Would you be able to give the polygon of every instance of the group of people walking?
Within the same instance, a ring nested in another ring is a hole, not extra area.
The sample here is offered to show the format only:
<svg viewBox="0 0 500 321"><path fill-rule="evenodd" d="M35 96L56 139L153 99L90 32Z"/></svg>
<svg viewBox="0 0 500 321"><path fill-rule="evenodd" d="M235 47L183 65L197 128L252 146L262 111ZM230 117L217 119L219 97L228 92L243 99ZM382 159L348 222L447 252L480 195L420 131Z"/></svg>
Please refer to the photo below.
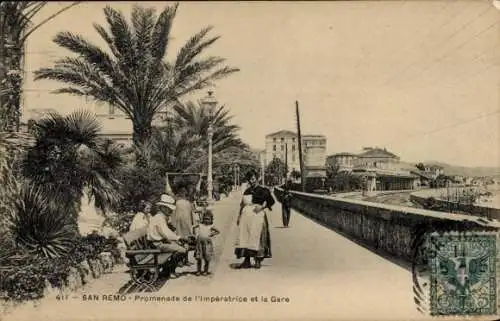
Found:
<svg viewBox="0 0 500 321"><path fill-rule="evenodd" d="M140 210L135 216L130 226L130 231L147 227L147 238L156 247L165 252L175 252L177 259L176 266L190 266L194 265L189 260L189 253L193 250L196 263L196 275L210 275L210 265L214 252L212 237L221 232L214 226L214 215L210 207L200 212L192 202L187 187L182 185L177 188L175 198L170 195L163 194L158 202L154 203L145 201L141 202ZM244 189L236 221L237 228L234 253L237 258L243 260L237 267L241 269L252 268L252 258L254 262L253 268L259 269L264 259L272 257L270 229L268 215L275 203L271 191L266 187L259 185L257 172L250 171L247 176L248 188ZM282 202L284 227L288 227L290 219L290 202L289 182L285 186ZM178 277L174 270L172 278Z"/></svg>

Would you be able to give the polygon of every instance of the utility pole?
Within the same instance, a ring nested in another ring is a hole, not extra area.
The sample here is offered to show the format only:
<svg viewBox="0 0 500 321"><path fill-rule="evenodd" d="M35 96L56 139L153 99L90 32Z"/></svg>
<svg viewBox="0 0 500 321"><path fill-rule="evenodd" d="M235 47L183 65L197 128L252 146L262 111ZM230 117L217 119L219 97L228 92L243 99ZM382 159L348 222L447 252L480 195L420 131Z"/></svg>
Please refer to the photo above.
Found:
<svg viewBox="0 0 500 321"><path fill-rule="evenodd" d="M285 184L288 177L288 146L286 142L285 143L285 176L284 174L285 178Z"/></svg>
<svg viewBox="0 0 500 321"><path fill-rule="evenodd" d="M298 139L299 159L300 164L301 180L301 188L303 193L305 190L305 172L303 159L302 152L302 145L300 121L299 109L299 105L298 101L295 102L296 106L296 111L297 125Z"/></svg>
<svg viewBox="0 0 500 321"><path fill-rule="evenodd" d="M261 170L262 184L263 185L265 185L265 163L264 159L265 155L264 157L261 153L260 155Z"/></svg>

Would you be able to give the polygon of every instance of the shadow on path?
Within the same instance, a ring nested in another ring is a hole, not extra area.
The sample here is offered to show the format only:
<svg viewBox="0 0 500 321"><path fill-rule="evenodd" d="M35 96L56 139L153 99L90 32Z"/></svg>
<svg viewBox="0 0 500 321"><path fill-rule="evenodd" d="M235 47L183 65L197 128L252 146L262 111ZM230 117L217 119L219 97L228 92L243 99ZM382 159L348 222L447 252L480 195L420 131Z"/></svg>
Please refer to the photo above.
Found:
<svg viewBox="0 0 500 321"><path fill-rule="evenodd" d="M378 256L410 272L412 271L412 267L410 263L404 260L405 259L398 258L380 249L365 243L346 233L321 221L321 220L309 216L295 209L292 209L298 214L299 214L305 218L318 224L342 236L346 239L369 251Z"/></svg>
<svg viewBox="0 0 500 321"><path fill-rule="evenodd" d="M150 286L145 285L137 284L130 280L119 289L118 293L123 295L127 294L138 293L152 293L157 292L169 281L178 279L184 276L190 275L194 275L197 273L193 271L185 271L181 272L177 272L175 276L168 276L170 277L161 276Z"/></svg>

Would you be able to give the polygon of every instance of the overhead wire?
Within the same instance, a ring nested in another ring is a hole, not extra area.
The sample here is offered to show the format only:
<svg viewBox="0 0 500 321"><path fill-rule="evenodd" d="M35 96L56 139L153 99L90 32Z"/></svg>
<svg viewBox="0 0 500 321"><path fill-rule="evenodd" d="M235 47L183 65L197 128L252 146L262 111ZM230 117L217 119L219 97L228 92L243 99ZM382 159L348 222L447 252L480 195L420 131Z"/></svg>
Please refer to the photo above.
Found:
<svg viewBox="0 0 500 321"><path fill-rule="evenodd" d="M485 14L491 10L490 6L486 9L481 11L478 15L471 19L467 21L459 28L453 31L444 41L440 41L437 47L441 47L452 39L471 24ZM418 65L422 60L421 58L417 58L417 60L409 64L401 70L397 72L384 83L384 85L388 85L396 79L402 75L408 72L407 71L413 67ZM446 24L453 20L454 19L450 19ZM436 52L433 49L432 52ZM424 59L429 56L425 56ZM426 41L422 42L423 43Z"/></svg>

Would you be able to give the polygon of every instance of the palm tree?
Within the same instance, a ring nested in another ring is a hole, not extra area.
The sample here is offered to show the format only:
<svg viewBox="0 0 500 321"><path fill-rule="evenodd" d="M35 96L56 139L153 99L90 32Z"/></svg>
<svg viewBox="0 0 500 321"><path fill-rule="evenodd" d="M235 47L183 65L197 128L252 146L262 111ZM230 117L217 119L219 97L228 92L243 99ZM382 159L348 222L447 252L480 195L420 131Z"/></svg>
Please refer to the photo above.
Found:
<svg viewBox="0 0 500 321"><path fill-rule="evenodd" d="M36 24L33 24L33 20L48 3L47 1L2 1L0 4L0 79L1 83L0 98L0 131L12 131L15 129L19 132L20 120L20 111L21 95L23 80L22 73L24 54L24 47L28 37L40 27L56 17L60 14L81 2L80 0L64 7L47 18Z"/></svg>
<svg viewBox="0 0 500 321"><path fill-rule="evenodd" d="M67 116L62 116L56 113L52 113L35 123L33 132L37 142L28 152L22 166L24 176L29 180L31 185L42 186L46 193L56 200L58 205L73 217L75 224L80 210L81 200L84 192L88 193L89 198L94 200L97 207L103 211L119 200L119 193L120 183L117 178L121 168L122 161L118 147L110 145L99 138L100 126L95 117L86 111L77 111Z"/></svg>
<svg viewBox="0 0 500 321"><path fill-rule="evenodd" d="M180 128L188 128L191 134L203 137L207 135L209 124L212 123L213 131L213 153L215 154L232 147L246 149L249 147L238 137L239 126L231 124L232 118L225 106L213 107L205 107L200 104L196 104L192 102L188 102L185 104L175 104L174 109L175 113L172 120L175 125ZM208 140L203 140L203 148L206 149L208 145Z"/></svg>
<svg viewBox="0 0 500 321"><path fill-rule="evenodd" d="M188 128L176 128L172 125L161 129L156 129L154 133L152 142L153 146L152 160L161 170L162 176L167 172L198 172L202 170L201 165L203 162L198 161L205 159L206 152L203 148L203 141L201 136L192 134Z"/></svg>
<svg viewBox="0 0 500 321"><path fill-rule="evenodd" d="M95 29L108 45L111 55L83 37L67 32L58 33L54 40L56 44L73 52L79 56L62 58L51 68L42 68L35 73L35 79L50 79L69 84L69 87L59 89L55 93L66 93L88 97L111 104L125 113L131 119L133 126L133 140L135 145L147 144L152 132L152 121L155 114L188 93L204 88L213 82L239 70L223 65L225 59L218 57L199 58L201 54L210 46L217 41L219 37L206 38L212 27L204 28L188 40L180 50L174 62L164 61L171 38L170 34L178 4L166 8L157 16L153 8L133 7L130 24L122 13L108 6L104 9L109 31L99 24L94 24Z"/></svg>

